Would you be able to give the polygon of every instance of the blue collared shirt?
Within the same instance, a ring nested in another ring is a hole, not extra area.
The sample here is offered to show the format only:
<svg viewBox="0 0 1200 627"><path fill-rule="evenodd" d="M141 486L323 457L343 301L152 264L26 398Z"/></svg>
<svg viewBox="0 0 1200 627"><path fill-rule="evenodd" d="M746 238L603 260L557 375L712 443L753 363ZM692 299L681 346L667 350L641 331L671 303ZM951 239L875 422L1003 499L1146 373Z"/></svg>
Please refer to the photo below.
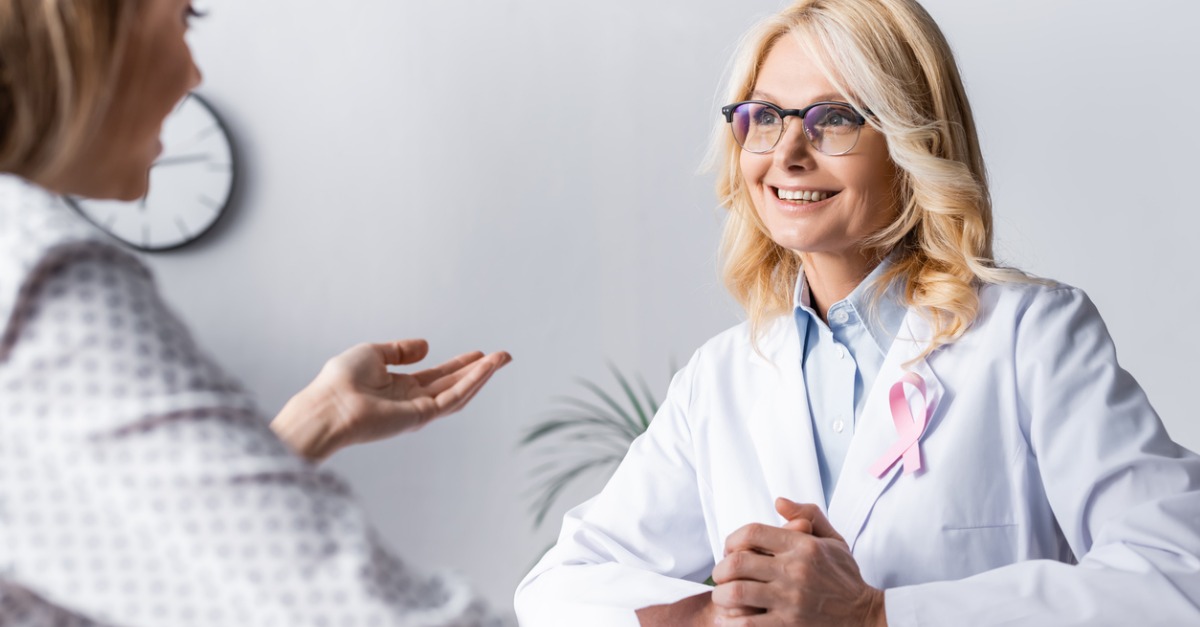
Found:
<svg viewBox="0 0 1200 627"><path fill-rule="evenodd" d="M878 374L906 313L902 295L902 280L887 286L876 305L872 307L873 281L892 264L886 259L848 296L828 308L827 325L811 306L811 294L803 271L796 286L794 316L801 345L802 369L812 423L818 463L827 507L830 501L867 395Z"/></svg>

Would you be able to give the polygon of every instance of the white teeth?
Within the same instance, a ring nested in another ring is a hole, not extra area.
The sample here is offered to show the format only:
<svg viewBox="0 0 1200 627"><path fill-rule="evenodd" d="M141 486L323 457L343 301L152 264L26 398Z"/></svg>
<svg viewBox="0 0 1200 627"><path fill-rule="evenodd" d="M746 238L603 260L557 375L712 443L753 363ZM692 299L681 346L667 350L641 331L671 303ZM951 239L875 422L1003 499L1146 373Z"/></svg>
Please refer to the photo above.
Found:
<svg viewBox="0 0 1200 627"><path fill-rule="evenodd" d="M829 192L817 191L804 191L798 190L794 191L790 191L782 189L777 189L777 194L780 199L792 201L817 202L822 201L833 195Z"/></svg>

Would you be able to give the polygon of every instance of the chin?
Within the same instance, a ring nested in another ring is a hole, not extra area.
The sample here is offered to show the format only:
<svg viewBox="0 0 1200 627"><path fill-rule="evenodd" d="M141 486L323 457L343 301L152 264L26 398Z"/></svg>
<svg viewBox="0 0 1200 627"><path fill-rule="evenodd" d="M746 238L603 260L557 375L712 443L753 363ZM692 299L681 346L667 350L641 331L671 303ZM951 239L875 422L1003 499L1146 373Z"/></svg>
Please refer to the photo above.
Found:
<svg viewBox="0 0 1200 627"><path fill-rule="evenodd" d="M130 202L138 200L144 197L147 193L149 189L149 175L148 170L144 174L134 177L130 177L126 180L117 182L112 190L102 197L109 199Z"/></svg>
<svg viewBox="0 0 1200 627"><path fill-rule="evenodd" d="M771 239L779 246L795 253L820 253L840 249L828 238L812 232L812 229L788 229L784 230L771 232Z"/></svg>
<svg viewBox="0 0 1200 627"><path fill-rule="evenodd" d="M142 186L135 189L132 188L124 190L120 193L113 196L113 199L128 202L136 201L142 198L148 193L148 186Z"/></svg>
<svg viewBox="0 0 1200 627"><path fill-rule="evenodd" d="M821 234L817 232L817 229L810 225L803 226L794 224L773 224L771 220L765 221L770 239L779 246L797 253L812 252L821 248L823 244Z"/></svg>

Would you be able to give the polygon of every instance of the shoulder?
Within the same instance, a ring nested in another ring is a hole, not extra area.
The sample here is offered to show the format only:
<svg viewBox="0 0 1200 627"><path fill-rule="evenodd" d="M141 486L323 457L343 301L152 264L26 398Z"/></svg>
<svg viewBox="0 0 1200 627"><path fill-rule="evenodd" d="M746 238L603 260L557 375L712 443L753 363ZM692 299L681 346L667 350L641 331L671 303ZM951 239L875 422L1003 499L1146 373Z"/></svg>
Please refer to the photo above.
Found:
<svg viewBox="0 0 1200 627"><path fill-rule="evenodd" d="M751 323L747 321L733 326L707 340L694 353L690 361L680 374L690 384L701 385L703 381L721 382L721 388L735 388L749 385L755 379L754 374L764 367L773 372L772 366L795 348L795 328L790 315L782 315L764 321L756 337Z"/></svg>
<svg viewBox="0 0 1200 627"><path fill-rule="evenodd" d="M1067 317L1099 320L1099 314L1091 300L1084 290L1066 283L1038 278L1036 282L1011 282L985 285L980 290L980 308L976 325L984 327L1001 327L1019 329L1035 326L1049 318Z"/></svg>
<svg viewBox="0 0 1200 627"><path fill-rule="evenodd" d="M0 238L3 242L5 257L30 261L32 257L38 257L47 251L71 244L108 242L108 238L69 207L63 198L14 176L0 174Z"/></svg>
<svg viewBox="0 0 1200 627"><path fill-rule="evenodd" d="M1045 281L1038 283L1009 283L988 285L980 289L980 306L976 319L966 334L946 348L949 352L977 360L987 355L1020 365L1038 362L1058 362L1069 355L1089 351L1098 351L1096 355L1111 352L1111 337L1098 309L1085 291L1072 285L1053 281Z"/></svg>
<svg viewBox="0 0 1200 627"><path fill-rule="evenodd" d="M148 273L136 258L109 242L107 238L69 209L61 198L10 175L0 175L0 323L7 333L17 309L32 289L51 274L62 271L65 266L91 262L101 257L113 263L119 263L128 270L148 277Z"/></svg>
<svg viewBox="0 0 1200 627"><path fill-rule="evenodd" d="M0 259L0 266L7 266L2 285L4 291L0 301L0 312L3 343L0 347L0 360L8 356L15 342L31 334L35 326L44 332L53 327L58 337L84 330L102 317L116 331L128 330L119 322L123 316L141 321L162 307L151 272L139 259L109 243L100 241L72 241L42 250L19 268L14 268L13 258Z"/></svg>
<svg viewBox="0 0 1200 627"><path fill-rule="evenodd" d="M104 240L85 237L58 239L29 257L29 266L16 270L14 258L0 254L0 265L6 265L10 300L0 339L0 380L10 380L27 390L54 392L58 402L98 406L103 401L110 407L137 405L134 411L142 411L156 399L178 399L187 394L206 394L202 402L222 406L254 407L237 381L226 373L196 342L182 320L163 299L149 270L138 258Z"/></svg>
<svg viewBox="0 0 1200 627"><path fill-rule="evenodd" d="M705 341L696 351L697 356L706 356L720 357L751 350L751 324L746 321L726 329Z"/></svg>
<svg viewBox="0 0 1200 627"><path fill-rule="evenodd" d="M763 322L756 335L750 322L746 321L731 327L709 339L697 349L693 360L709 365L734 363L740 364L745 360L756 358L762 360L771 361L773 356L786 346L789 339L794 339L795 329L792 317L788 315L780 315Z"/></svg>

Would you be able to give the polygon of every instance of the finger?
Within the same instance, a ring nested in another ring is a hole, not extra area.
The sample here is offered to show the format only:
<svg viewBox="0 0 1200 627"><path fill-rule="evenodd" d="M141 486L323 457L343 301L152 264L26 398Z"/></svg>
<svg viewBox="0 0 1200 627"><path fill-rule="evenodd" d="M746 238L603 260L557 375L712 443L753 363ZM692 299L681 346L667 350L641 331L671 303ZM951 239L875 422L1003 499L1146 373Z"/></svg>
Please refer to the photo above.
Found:
<svg viewBox="0 0 1200 627"><path fill-rule="evenodd" d="M736 617L716 616L714 623L717 627L788 627L777 613L756 612L755 614Z"/></svg>
<svg viewBox="0 0 1200 627"><path fill-rule="evenodd" d="M412 374L418 384L424 387L443 377L451 374L475 362L484 357L484 353L477 351L473 351L458 356L437 366Z"/></svg>
<svg viewBox="0 0 1200 627"><path fill-rule="evenodd" d="M447 410L449 413L458 412L472 401L474 398L503 364L498 365L500 366L493 367L491 371L485 375L479 382L468 391L464 397Z"/></svg>
<svg viewBox="0 0 1200 627"><path fill-rule="evenodd" d="M468 393L456 406L452 411L459 411L462 407L466 406L485 385L495 373L505 366L512 362L512 357L508 353L502 352L492 354L496 361L491 371L484 376Z"/></svg>
<svg viewBox="0 0 1200 627"><path fill-rule="evenodd" d="M753 523L741 527L727 538L725 548L725 555L740 551L756 551L763 552L773 555L784 551L794 543L797 537L807 537L794 531L757 523Z"/></svg>
<svg viewBox="0 0 1200 627"><path fill-rule="evenodd" d="M469 396L475 388L483 385L497 367L493 360L481 360L469 368L467 373L448 389L436 395L434 400L440 414L461 406L461 402Z"/></svg>
<svg viewBox="0 0 1200 627"><path fill-rule="evenodd" d="M429 349L428 342L423 339L408 339L371 345L383 356L385 364L392 365L404 365L418 362L425 358Z"/></svg>
<svg viewBox="0 0 1200 627"><path fill-rule="evenodd" d="M799 504L782 497L776 499L775 505L778 513L790 521L799 518L810 520L812 527L812 534L818 537L834 539L845 543L844 539L834 528L820 508L814 504Z"/></svg>
<svg viewBox="0 0 1200 627"><path fill-rule="evenodd" d="M795 518L797 519L790 520L782 526L783 529L795 531L811 535L813 534L813 526L810 520L803 518Z"/></svg>
<svg viewBox="0 0 1200 627"><path fill-rule="evenodd" d="M777 579L777 564L774 558L753 551L739 551L728 555L712 570L712 578L718 585L736 580L748 580L762 582L768 582Z"/></svg>
<svg viewBox="0 0 1200 627"><path fill-rule="evenodd" d="M738 580L718 585L712 591L712 602L716 605L724 608L735 609L748 608L769 609L772 605L772 597L769 585L761 582Z"/></svg>
<svg viewBox="0 0 1200 627"><path fill-rule="evenodd" d="M715 606L715 612L718 617L731 618L756 615L765 613L765 610L758 608L750 608L746 607L740 608L728 608L720 606Z"/></svg>
<svg viewBox="0 0 1200 627"><path fill-rule="evenodd" d="M436 396L453 387L472 372L474 367L478 364L478 360L476 363L466 365L424 386L428 394ZM492 369L497 369L510 361L512 357L508 357L507 353L499 352L486 356L483 360L491 365Z"/></svg>

